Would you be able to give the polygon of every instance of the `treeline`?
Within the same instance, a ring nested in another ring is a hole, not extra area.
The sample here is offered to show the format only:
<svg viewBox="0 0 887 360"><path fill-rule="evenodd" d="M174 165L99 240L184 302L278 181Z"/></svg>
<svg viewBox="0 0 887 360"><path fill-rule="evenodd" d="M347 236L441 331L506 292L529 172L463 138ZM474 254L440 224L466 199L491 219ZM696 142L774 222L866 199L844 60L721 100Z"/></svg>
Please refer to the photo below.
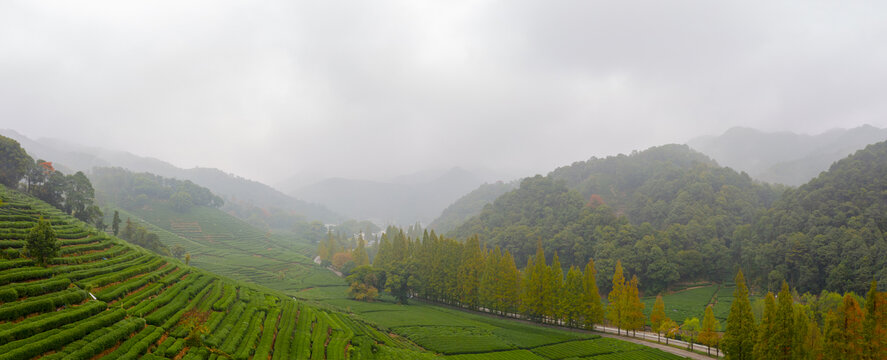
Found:
<svg viewBox="0 0 887 360"><path fill-rule="evenodd" d="M148 231L146 228L131 221L128 217L123 228L119 233L114 225L114 235L119 237L131 243L138 245L161 255L171 256L174 255L166 245L161 242L159 236L155 233ZM118 212L115 211L115 216L113 224L117 224L119 220ZM181 258L181 254L175 254L177 258Z"/></svg>
<svg viewBox="0 0 887 360"><path fill-rule="evenodd" d="M704 318L670 319L661 296L657 296L650 317L645 317L639 291L640 281L636 275L629 276L618 260L609 281L606 302L602 301L595 262L590 258L584 267L570 266L565 270L556 252L549 263L540 242L521 271L508 250L484 247L476 236L461 242L426 232L418 239L390 227L380 240L372 265L356 266L348 277L350 295L355 299L371 301L383 290L402 303L417 298L544 323L590 329L595 325L609 325L625 331L649 330L670 337L724 349L732 359L808 359L831 358L854 359L883 359L887 353L887 293L877 291L877 283L873 281L865 299L851 292L843 294L824 291L819 295L793 293L784 281L777 297L770 291L760 302L757 318L750 300L745 278L741 272L735 277L736 289L725 329L717 322L711 305L706 306ZM327 243L337 251L354 254L359 251L338 248L332 236Z"/></svg>
<svg viewBox="0 0 887 360"><path fill-rule="evenodd" d="M887 162L887 142L872 145L833 165L830 170L808 184L793 190L755 182L748 175L718 166L708 158L684 146L668 145L629 154L579 162L556 170L548 175L524 179L518 189L505 194L447 236L462 239L477 235L490 247L497 246L521 259L534 254L536 242L541 239L547 255L558 251L562 264L582 266L586 258L595 258L599 269L606 278L598 284L606 290L617 259L621 259L627 270L640 278L642 291L656 293L678 283L702 281L726 282L738 268L749 269L749 279L755 287L777 291L784 280L804 293L824 290L865 292L865 285L873 278L887 284Z"/></svg>
<svg viewBox="0 0 887 360"><path fill-rule="evenodd" d="M35 161L20 145L17 141L0 135L0 183L11 188L17 188L46 202L70 215L82 221L93 224L101 230L105 228L103 221L103 214L95 203L95 191L90 181L81 171L71 175L66 175L54 168L52 162L39 159Z"/></svg>
<svg viewBox="0 0 887 360"><path fill-rule="evenodd" d="M787 191L775 205L760 217L743 242L747 250L741 251L742 268L755 269L754 276L771 282L785 280L801 291L817 291L824 289L841 292L850 291L861 293L867 289L863 286L874 278L883 285L887 283L887 141L871 145L832 165L829 170L797 189Z"/></svg>
<svg viewBox="0 0 887 360"><path fill-rule="evenodd" d="M131 209L146 205L149 200L157 200L168 201L176 211L186 211L193 206L200 206L221 207L224 203L222 198L213 194L209 189L195 184L189 180L180 180L163 177L148 173L135 173L122 168L94 168L89 176L100 191L99 196L101 200L113 203L127 209Z"/></svg>
<svg viewBox="0 0 887 360"><path fill-rule="evenodd" d="M608 325L627 332L649 329L670 338L675 338L723 349L731 359L887 359L887 293L877 291L877 283L873 281L866 297L862 298L851 292L841 294L824 291L818 296L791 292L786 282L777 296L768 291L757 311L750 301L746 280L740 271L735 278L736 289L724 330L717 320L711 305L706 306L704 318L669 319L666 305L658 295L649 318L644 316L637 275L627 276L619 260L616 264L605 304L597 286L595 262L589 259L584 269L570 265L565 274L557 254L552 254L552 262L546 262L544 250L538 244L536 254L528 258L525 268L519 270L510 252L485 248L475 236L462 243L429 233L413 240L401 232L390 228L381 240L373 265L355 267L347 280L350 284L349 292L355 299L372 301L383 289L404 304L411 298L419 298L487 312L545 323L590 329L595 325Z"/></svg>
<svg viewBox="0 0 887 360"><path fill-rule="evenodd" d="M756 320L749 302L748 292L743 275L740 271L735 280L737 285L727 322L726 330L721 343L728 359L887 359L887 293L877 291L877 282L872 281L866 297L860 301L855 293L845 293L843 297L835 293L824 292L819 298L806 294L800 297L790 291L788 284L784 281L778 295L768 292L764 300L764 307L760 318Z"/></svg>
<svg viewBox="0 0 887 360"><path fill-rule="evenodd" d="M463 243L427 232L414 240L399 230L390 227L380 240L372 265L357 266L347 279L351 285L352 297L371 300L364 291L376 292L385 290L402 303L415 296L434 301L501 314L517 314L540 322L569 324L575 326L588 326L603 321L604 309L598 291L594 261L589 261L583 269L571 266L565 275L555 253L551 266L546 263L543 249L540 245L535 256L529 258L524 271L518 270L513 256L508 251L502 252L498 247L490 249L481 245L476 236ZM636 277L628 281L617 281L619 290L613 301L633 304L619 307L614 320L620 327L638 329L638 317L643 327L643 315L637 287L638 281ZM361 244L354 252L362 251Z"/></svg>
<svg viewBox="0 0 887 360"><path fill-rule="evenodd" d="M332 230L329 230L326 239L318 243L318 255L323 266L331 266L345 274L350 274L356 267L368 265L370 264L368 249L362 235L355 237L347 237L340 233L333 234Z"/></svg>

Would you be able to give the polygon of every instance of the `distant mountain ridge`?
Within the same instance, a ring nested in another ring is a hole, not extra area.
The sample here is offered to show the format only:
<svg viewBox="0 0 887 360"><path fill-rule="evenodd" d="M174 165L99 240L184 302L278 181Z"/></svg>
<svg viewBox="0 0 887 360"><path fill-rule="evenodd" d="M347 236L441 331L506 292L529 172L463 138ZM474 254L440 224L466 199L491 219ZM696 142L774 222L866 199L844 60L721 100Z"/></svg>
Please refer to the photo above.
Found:
<svg viewBox="0 0 887 360"><path fill-rule="evenodd" d="M4 129L0 133L20 142L23 148L36 159L41 158L53 162L56 167L64 172L83 171L87 172L94 167L120 167L136 172L146 172L166 177L188 180L208 188L214 193L227 199L232 199L242 202L247 202L260 207L273 207L297 212L309 219L327 222L337 222L343 220L342 216L320 205L309 203L289 196L267 185L213 168L201 168L183 169L158 159L138 156L127 152L80 145L57 139L44 139L34 140L12 130Z"/></svg>
<svg viewBox="0 0 887 360"><path fill-rule="evenodd" d="M517 180L509 182L484 183L480 187L461 197L447 207L428 227L435 230L437 233L444 234L456 228L469 219L479 214L485 207L493 202L500 196L518 187L520 182Z"/></svg>
<svg viewBox="0 0 887 360"><path fill-rule="evenodd" d="M331 209L348 217L362 219L368 219L380 224L392 224L407 225L419 222L427 224L440 215L443 209L465 194L473 190L483 183L482 179L470 171L456 167L441 173L429 171L409 176L401 176L389 181L378 181L337 178L327 179L314 184L302 187L291 192L293 196L324 205Z"/></svg>
<svg viewBox="0 0 887 360"><path fill-rule="evenodd" d="M831 164L870 144L887 140L887 130L867 125L850 129L837 129L816 135L807 135L788 132L765 132L751 128L735 127L718 136L706 136L693 139L687 142L690 147L711 157L723 166L727 166L739 171L744 171L756 179L767 182L798 186L816 177L819 173L827 170Z"/></svg>

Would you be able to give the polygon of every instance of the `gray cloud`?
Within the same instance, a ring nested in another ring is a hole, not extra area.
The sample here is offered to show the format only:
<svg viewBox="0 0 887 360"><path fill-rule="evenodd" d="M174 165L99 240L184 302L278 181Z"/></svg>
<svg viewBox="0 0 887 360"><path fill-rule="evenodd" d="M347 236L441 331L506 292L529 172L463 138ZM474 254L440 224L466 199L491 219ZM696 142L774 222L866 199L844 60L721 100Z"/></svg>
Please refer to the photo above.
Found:
<svg viewBox="0 0 887 360"><path fill-rule="evenodd" d="M545 171L568 162L721 132L736 125L811 133L866 123L887 127L887 70L882 66L887 58L887 24L879 19L886 5L799 1L772 3L689 1L680 2L494 1L253 2L249 1L56 2L24 1L0 3L0 124L33 137L59 137L160 158L185 167L212 166L271 183L295 173L318 173L328 176L382 176L451 165Z"/></svg>

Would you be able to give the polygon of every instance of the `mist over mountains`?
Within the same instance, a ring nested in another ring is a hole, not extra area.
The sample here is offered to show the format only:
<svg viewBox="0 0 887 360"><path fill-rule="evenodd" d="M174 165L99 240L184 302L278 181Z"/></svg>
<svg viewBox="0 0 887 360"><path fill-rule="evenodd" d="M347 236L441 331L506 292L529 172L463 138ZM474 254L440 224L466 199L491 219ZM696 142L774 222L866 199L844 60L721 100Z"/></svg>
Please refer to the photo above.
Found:
<svg viewBox="0 0 887 360"><path fill-rule="evenodd" d="M426 225L441 214L444 209L460 197L484 183L484 179L474 172L456 167L441 173L437 171L429 171L397 177L387 181L379 181L337 178L326 179L317 183L293 190L289 193L296 197L321 204L350 218L365 219L381 224L395 224L406 225L418 222Z"/></svg>
<svg viewBox="0 0 887 360"><path fill-rule="evenodd" d="M407 174L384 177L377 174L369 174L363 179L329 178L321 180L323 174L307 174L279 183L274 187L214 168L182 169L163 160L135 155L128 152L81 145L66 140L52 139L33 140L13 130L0 130L2 134L18 140L34 157L53 161L55 166L64 172L87 171L95 167L122 167L133 171L192 181L209 189L227 200L267 208L277 208L297 213L310 220L334 223L347 219L369 220L381 225L388 224L407 225L419 222L426 226L440 217L433 227L447 231L455 228L517 184L508 182L528 175L515 170L500 171L454 167L446 169L427 169ZM836 161L870 144L887 139L887 129L866 125L850 129L835 129L815 136L788 132L769 132L743 127L732 128L721 135L697 137L687 142L690 147L707 155L721 165L745 172L759 181L797 186L809 181Z"/></svg>
<svg viewBox="0 0 887 360"><path fill-rule="evenodd" d="M95 167L121 167L136 172L146 172L161 176L191 181L207 188L227 201L245 202L260 207L271 207L298 212L308 219L326 222L337 222L343 220L342 216L331 211L321 205L309 203L289 196L265 184L217 169L196 167L189 169L182 169L162 160L148 157L143 157L126 152L85 146L58 139L42 139L34 140L12 130L0 130L0 134L15 139L36 159L44 159L52 162L56 168L66 173L81 171L87 172Z"/></svg>
<svg viewBox="0 0 887 360"><path fill-rule="evenodd" d="M828 169L831 164L870 144L887 139L887 130L868 125L848 129L836 129L815 135L808 135L789 132L767 132L744 127L733 127L721 135L699 137L686 142L689 146L711 157L721 165L730 167L738 171L744 171L754 178L766 182L797 186L805 183Z"/></svg>

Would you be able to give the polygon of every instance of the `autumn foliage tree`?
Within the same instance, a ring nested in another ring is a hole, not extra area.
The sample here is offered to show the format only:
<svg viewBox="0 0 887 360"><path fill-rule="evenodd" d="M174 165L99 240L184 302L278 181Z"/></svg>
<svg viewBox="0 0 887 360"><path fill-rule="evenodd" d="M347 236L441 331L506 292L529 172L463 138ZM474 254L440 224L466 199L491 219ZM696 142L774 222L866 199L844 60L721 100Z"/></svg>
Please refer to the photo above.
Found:
<svg viewBox="0 0 887 360"><path fill-rule="evenodd" d="M829 311L825 319L825 340L823 349L826 358L843 359L865 359L866 350L862 339L864 314L857 301L850 293L844 295L841 305L837 312Z"/></svg>
<svg viewBox="0 0 887 360"><path fill-rule="evenodd" d="M657 333L657 337L661 337L661 327L664 322L668 320L668 318L665 313L665 308L664 301L661 294L659 296L658 294L654 303L650 317L650 321L652 329ZM659 338L656 339L659 341Z"/></svg>
<svg viewBox="0 0 887 360"><path fill-rule="evenodd" d="M621 261L617 261L614 274L612 280L612 291L608 294L607 317L611 325L617 327L617 333L625 326L626 303L625 305L626 290L625 281Z"/></svg>
<svg viewBox="0 0 887 360"><path fill-rule="evenodd" d="M643 313L643 310L645 306L640 300L638 287L639 281L636 275L633 275L626 288L625 301L625 328L633 331L642 330L645 324L645 317Z"/></svg>
<svg viewBox="0 0 887 360"><path fill-rule="evenodd" d="M887 293L879 293L877 290L877 281L872 281L866 297L866 316L863 324L865 352L873 359L887 359Z"/></svg>
<svg viewBox="0 0 887 360"><path fill-rule="evenodd" d="M720 336L718 332L720 325L713 312L712 305L708 305L705 310L704 316L702 321L701 330L698 339L700 343L709 346L708 353L711 356L711 347L717 347L720 342Z"/></svg>
<svg viewBox="0 0 887 360"><path fill-rule="evenodd" d="M584 291L583 296L583 318L585 327L589 329L593 329L593 324L602 322L604 315L604 309L601 301L601 297L597 286L596 277L597 273L593 259L589 259L583 274L583 287Z"/></svg>

